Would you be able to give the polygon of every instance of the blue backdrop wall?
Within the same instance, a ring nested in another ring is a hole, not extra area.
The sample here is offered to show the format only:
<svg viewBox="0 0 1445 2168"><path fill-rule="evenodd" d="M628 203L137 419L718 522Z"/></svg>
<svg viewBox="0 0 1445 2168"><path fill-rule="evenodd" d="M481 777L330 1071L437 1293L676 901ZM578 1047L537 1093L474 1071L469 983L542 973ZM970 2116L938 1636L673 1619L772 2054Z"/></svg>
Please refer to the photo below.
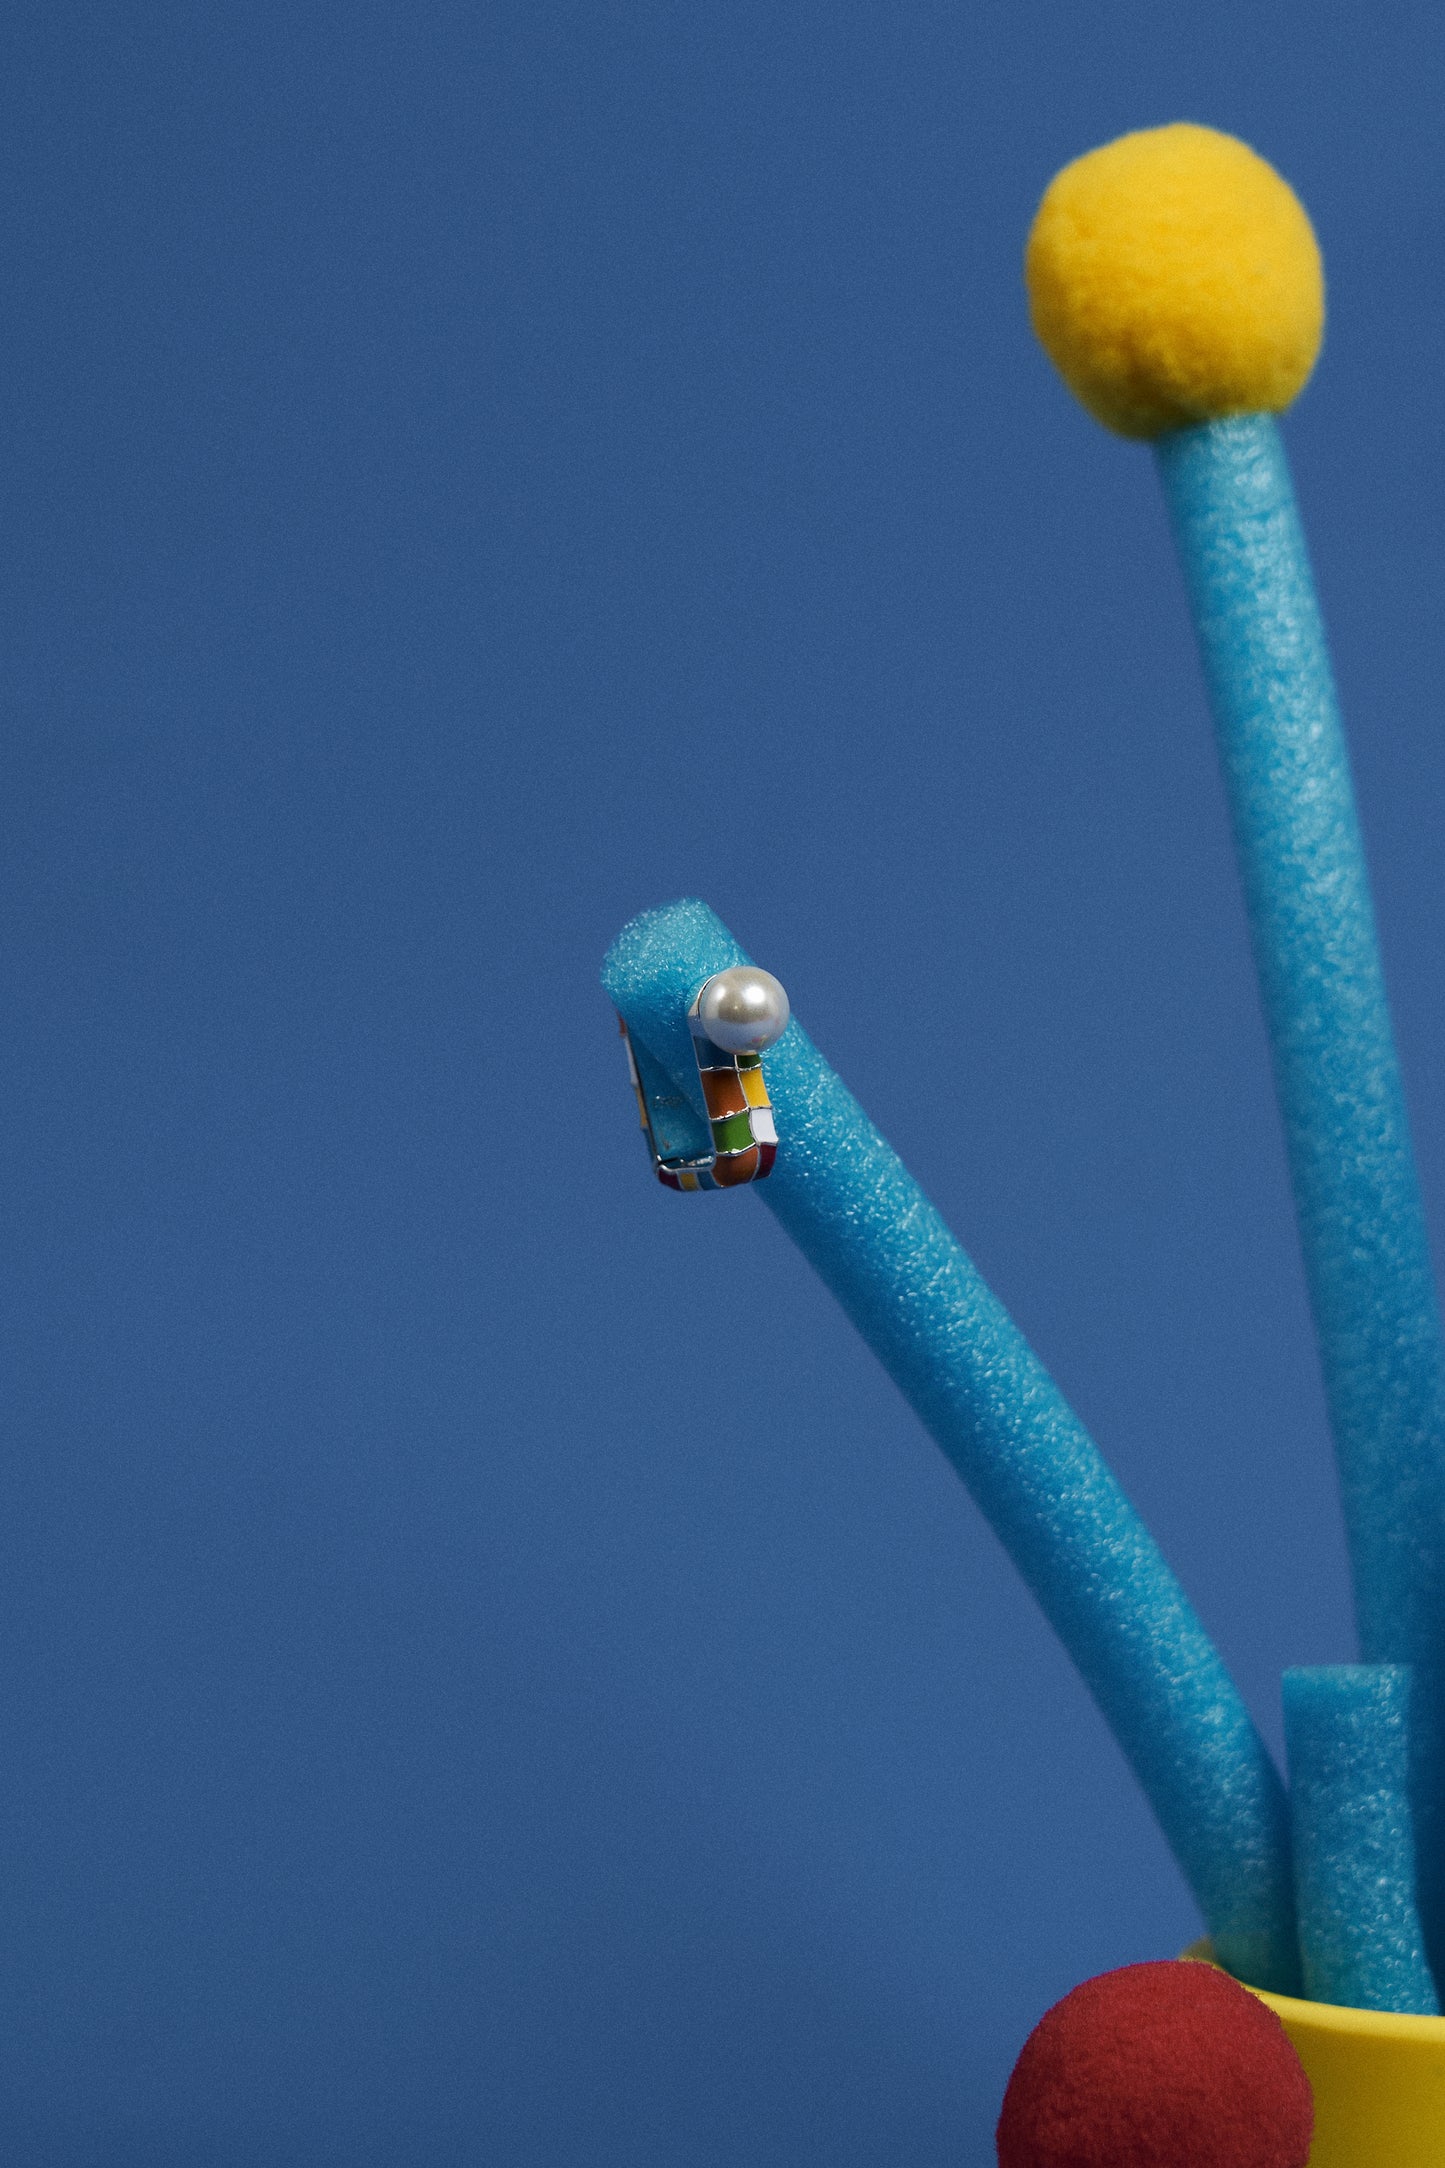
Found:
<svg viewBox="0 0 1445 2168"><path fill-rule="evenodd" d="M754 1199L668 1197L648 1178L597 962L626 916L680 893L702 894L785 982L810 1029L927 1186L1103 1443L1277 1742L1279 1670L1352 1652L1342 1541L1265 1055L1198 673L1150 462L1077 412L1030 341L1018 264L1034 202L1060 162L1126 128L1187 116L1242 134L1282 168L1316 218L1332 286L1325 358L1287 429L1342 684L1436 1243L1445 1243L1442 411L1434 380L1445 327L1441 24L1429 5L945 5L279 4L45 4L14 8L3 38L3 882L6 1447L0 1483L0 2152L30 2168L678 2168L983 2168L1009 2063L1043 2007L1092 1970L1177 1949L1197 1928L1187 1896L1103 1726L953 1476Z"/></svg>

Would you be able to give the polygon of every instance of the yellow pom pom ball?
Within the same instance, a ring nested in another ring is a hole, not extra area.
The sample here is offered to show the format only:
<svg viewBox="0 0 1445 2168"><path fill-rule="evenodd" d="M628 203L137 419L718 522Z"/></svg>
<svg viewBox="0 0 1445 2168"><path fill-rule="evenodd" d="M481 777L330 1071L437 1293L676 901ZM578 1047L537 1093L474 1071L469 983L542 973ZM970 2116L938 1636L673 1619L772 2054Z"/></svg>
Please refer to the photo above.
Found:
<svg viewBox="0 0 1445 2168"><path fill-rule="evenodd" d="M1064 167L1045 192L1028 239L1025 270L1034 329L1075 396L1100 420L1123 435L1146 438L1231 413L1281 410L1293 400L1310 375L1323 333L1324 293L1321 257L1307 214L1287 183L1245 143L1210 128L1181 123L1126 135Z"/></svg>

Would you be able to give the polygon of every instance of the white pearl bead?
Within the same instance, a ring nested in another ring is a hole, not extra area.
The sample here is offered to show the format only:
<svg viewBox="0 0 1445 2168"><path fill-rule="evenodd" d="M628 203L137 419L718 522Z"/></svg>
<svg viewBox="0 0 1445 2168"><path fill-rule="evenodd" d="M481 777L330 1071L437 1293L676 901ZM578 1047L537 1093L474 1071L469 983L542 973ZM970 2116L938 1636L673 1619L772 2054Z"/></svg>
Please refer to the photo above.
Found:
<svg viewBox="0 0 1445 2168"><path fill-rule="evenodd" d="M698 1018L709 1040L729 1053L760 1052L777 1042L788 1024L790 1013L788 997L780 982L768 972L749 965L733 967L716 974L703 987L698 1004Z"/></svg>

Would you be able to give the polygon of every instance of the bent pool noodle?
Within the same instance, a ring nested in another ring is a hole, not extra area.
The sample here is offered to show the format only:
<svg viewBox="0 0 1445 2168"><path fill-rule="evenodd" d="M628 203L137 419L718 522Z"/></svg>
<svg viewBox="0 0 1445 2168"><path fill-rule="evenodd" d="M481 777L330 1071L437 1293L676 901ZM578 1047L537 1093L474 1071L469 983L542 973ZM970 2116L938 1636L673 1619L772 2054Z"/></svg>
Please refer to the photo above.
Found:
<svg viewBox="0 0 1445 2168"><path fill-rule="evenodd" d="M1232 818L1341 1481L1362 1655L1370 1663L1413 1664L1417 1674L1415 1816L1422 1849L1422 1902L1437 1969L1445 1964L1445 1730L1445 1350L1349 772L1323 629L1282 443L1272 417L1253 414L1158 438L1155 449L1197 633Z"/></svg>
<svg viewBox="0 0 1445 2168"><path fill-rule="evenodd" d="M1409 1746L1412 1673L1408 1666L1348 1666L1286 1669L1283 1682L1298 1923L1305 1994L1313 2000L1357 2008L1438 2016L1439 2002L1426 1957L1417 1901L1417 1862L1409 1794Z"/></svg>
<svg viewBox="0 0 1445 2168"><path fill-rule="evenodd" d="M795 1021L764 1059L781 1142L775 1171L756 1191L807 1257L959 1472L1077 1665L1141 1783L1227 1968L1255 1986L1299 1992L1286 1803L1281 1782L1235 1686L1171 1572L1077 1417L904 1166ZM607 955L602 982L628 1028L701 1110L685 1012L704 978L748 958L707 906L690 900L644 914L623 930Z"/></svg>

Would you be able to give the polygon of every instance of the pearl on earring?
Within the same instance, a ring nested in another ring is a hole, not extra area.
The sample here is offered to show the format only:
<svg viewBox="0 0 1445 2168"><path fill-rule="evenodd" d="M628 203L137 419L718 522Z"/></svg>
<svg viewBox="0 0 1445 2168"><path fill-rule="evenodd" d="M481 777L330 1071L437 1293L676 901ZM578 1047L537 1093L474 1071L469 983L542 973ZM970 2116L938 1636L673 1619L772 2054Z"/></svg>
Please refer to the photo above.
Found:
<svg viewBox="0 0 1445 2168"><path fill-rule="evenodd" d="M693 1007L702 1032L718 1047L733 1054L758 1053L775 1044L787 1027L791 1008L783 986L774 975L748 964L723 970L706 981Z"/></svg>

